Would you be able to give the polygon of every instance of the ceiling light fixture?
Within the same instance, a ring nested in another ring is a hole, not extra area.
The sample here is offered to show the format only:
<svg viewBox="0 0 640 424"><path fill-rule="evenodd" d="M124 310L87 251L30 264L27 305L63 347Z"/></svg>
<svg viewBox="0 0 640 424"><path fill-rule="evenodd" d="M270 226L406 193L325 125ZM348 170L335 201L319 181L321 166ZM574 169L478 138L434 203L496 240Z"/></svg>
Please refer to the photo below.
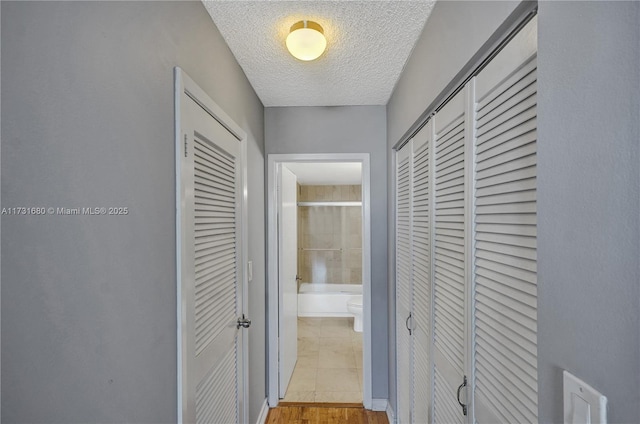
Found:
<svg viewBox="0 0 640 424"><path fill-rule="evenodd" d="M310 61L316 59L324 52L327 43L324 35L322 26L315 22L304 20L298 22L291 26L290 33L287 37L286 42L286 46L291 54L298 59L305 61Z"/></svg>

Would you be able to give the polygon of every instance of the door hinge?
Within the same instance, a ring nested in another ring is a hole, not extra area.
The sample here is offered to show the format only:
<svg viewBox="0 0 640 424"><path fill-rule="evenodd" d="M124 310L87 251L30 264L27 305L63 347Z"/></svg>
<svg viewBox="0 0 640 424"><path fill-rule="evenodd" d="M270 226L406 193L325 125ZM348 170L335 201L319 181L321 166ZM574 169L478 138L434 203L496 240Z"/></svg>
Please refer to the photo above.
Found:
<svg viewBox="0 0 640 424"><path fill-rule="evenodd" d="M185 134L184 137L184 157L186 158L188 157L187 142L187 134Z"/></svg>

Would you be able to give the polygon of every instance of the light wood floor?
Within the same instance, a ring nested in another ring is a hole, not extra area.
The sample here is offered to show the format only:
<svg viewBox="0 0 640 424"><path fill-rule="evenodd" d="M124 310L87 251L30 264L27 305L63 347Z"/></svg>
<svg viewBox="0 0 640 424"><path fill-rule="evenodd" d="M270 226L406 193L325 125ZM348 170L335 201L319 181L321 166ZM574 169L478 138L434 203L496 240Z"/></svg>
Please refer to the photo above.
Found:
<svg viewBox="0 0 640 424"><path fill-rule="evenodd" d="M278 407L270 409L266 422L266 424L389 424L387 417L385 412L373 411L365 410L361 404L300 403L288 402L281 402Z"/></svg>

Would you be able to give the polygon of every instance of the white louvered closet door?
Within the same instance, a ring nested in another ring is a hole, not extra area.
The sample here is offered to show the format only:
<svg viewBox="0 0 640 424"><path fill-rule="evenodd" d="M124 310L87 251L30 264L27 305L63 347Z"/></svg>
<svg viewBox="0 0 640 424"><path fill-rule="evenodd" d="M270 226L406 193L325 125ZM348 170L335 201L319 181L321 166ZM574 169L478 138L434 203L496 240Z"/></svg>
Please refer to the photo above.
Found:
<svg viewBox="0 0 640 424"><path fill-rule="evenodd" d="M465 207L465 99L464 92L460 92L443 107L433 119L435 130L435 229L434 260L434 423L465 423L463 411L457 400L457 389L463 382L467 352L466 345L466 299L468 286L466 282Z"/></svg>
<svg viewBox="0 0 640 424"><path fill-rule="evenodd" d="M432 208L431 171L431 143L433 139L433 126L431 121L414 136L411 144L413 169L412 176L412 260L413 288L412 322L411 324L413 341L412 348L412 422L418 424L425 424L430 422L431 392L431 380L430 363L432 312L431 298L432 284L431 250L432 242L431 215Z"/></svg>
<svg viewBox="0 0 640 424"><path fill-rule="evenodd" d="M242 260L242 193L243 165L240 141L189 95L182 93L181 106L181 140L178 153L181 157L179 162L181 203L179 212L181 253L180 267L181 283L179 287L181 336L182 342L179 358L181 363L180 400L181 408L179 420L185 423L235 423L244 421L243 413L242 334L238 328L238 319L242 312L243 273Z"/></svg>
<svg viewBox="0 0 640 424"><path fill-rule="evenodd" d="M412 213L411 184L412 165L411 158L411 142L402 148L396 155L396 245L396 335L397 357L397 417L399 423L411 423L411 387L412 379L411 372L412 366L411 361L412 339L409 329L412 306L412 278L411 217Z"/></svg>
<svg viewBox="0 0 640 424"><path fill-rule="evenodd" d="M475 416L478 423L537 423L537 332L536 219L536 48L536 22L534 18L475 79L475 133L475 240L475 308L474 312L475 332Z"/></svg>

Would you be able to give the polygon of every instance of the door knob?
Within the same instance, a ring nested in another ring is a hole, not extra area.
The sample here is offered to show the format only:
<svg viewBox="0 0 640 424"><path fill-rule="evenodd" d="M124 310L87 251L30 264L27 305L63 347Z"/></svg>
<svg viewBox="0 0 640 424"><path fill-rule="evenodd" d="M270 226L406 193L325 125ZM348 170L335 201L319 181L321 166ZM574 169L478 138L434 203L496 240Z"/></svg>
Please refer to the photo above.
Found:
<svg viewBox="0 0 640 424"><path fill-rule="evenodd" d="M241 318L238 318L237 323L237 329L241 328L241 327L245 328L249 328L251 324L251 320L245 317L244 313Z"/></svg>

